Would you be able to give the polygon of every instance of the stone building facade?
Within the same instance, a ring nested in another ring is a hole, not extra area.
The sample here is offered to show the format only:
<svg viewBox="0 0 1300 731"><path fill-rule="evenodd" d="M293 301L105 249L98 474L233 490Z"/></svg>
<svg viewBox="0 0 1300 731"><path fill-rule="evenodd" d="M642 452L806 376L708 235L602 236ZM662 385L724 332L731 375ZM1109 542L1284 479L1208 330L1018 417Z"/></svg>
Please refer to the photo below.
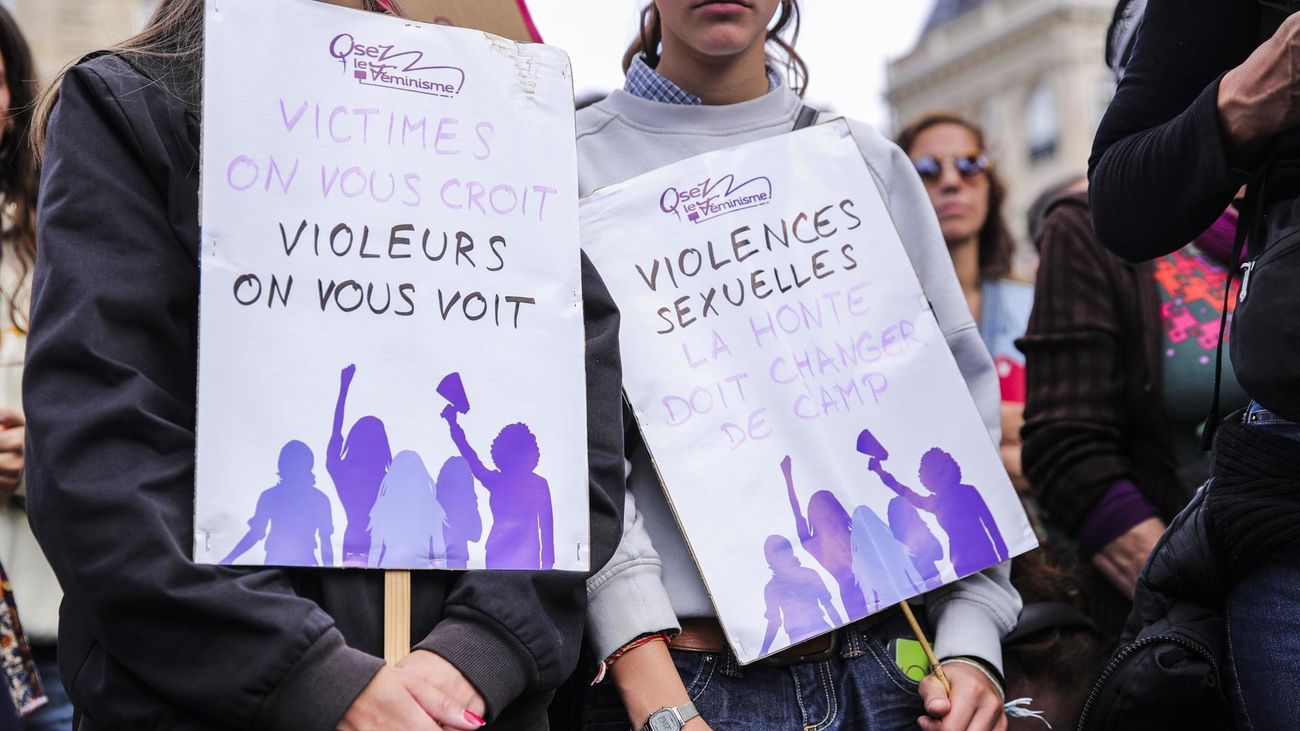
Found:
<svg viewBox="0 0 1300 731"><path fill-rule="evenodd" d="M14 14L33 51L41 78L48 81L63 67L88 52L109 46L130 36L141 26L155 0L0 0Z"/></svg>
<svg viewBox="0 0 1300 731"><path fill-rule="evenodd" d="M889 63L887 98L892 109L894 130L925 113L944 110L960 112L984 126L989 136L989 151L1010 191L1006 214L1021 245L1020 272L1027 275L1032 259L1027 240L1026 210L1044 189L1072 175L1085 172L1094 132L1114 91L1114 79L1104 63L1105 36L1116 0L938 0L913 51Z"/></svg>

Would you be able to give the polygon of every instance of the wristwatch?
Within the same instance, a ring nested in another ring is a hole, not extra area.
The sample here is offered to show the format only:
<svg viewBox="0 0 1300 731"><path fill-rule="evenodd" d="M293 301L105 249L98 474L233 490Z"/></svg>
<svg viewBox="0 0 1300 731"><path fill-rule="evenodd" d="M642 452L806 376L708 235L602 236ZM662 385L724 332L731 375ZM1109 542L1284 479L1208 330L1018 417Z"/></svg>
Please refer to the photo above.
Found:
<svg viewBox="0 0 1300 731"><path fill-rule="evenodd" d="M700 716L693 702L688 701L685 705L673 708L666 707L652 713L647 722L639 731L681 731L688 722Z"/></svg>

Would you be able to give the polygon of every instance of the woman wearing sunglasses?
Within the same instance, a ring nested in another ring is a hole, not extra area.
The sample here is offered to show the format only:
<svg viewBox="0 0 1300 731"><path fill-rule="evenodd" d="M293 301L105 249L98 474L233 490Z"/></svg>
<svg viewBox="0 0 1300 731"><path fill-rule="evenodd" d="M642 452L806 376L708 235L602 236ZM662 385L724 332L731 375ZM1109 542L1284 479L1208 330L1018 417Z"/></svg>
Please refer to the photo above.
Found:
<svg viewBox="0 0 1300 731"><path fill-rule="evenodd" d="M1028 487L1021 468L1019 434L1023 419L1025 385L1024 358L1013 343L1026 329L1033 296L1033 285L1007 278L1011 272L1014 244L1001 210L1007 193L986 150L984 131L968 120L954 114L932 114L909 124L898 136L898 144L910 158L925 187L937 215L947 248L971 313L996 364L1001 388L1002 456L1004 465L1018 490L1023 493Z"/></svg>
<svg viewBox="0 0 1300 731"><path fill-rule="evenodd" d="M989 730L1006 727L1000 694L1001 638L1013 627L1020 603L1003 564L926 595L926 611L936 635L936 649L954 686L948 698L932 675L919 684L901 673L890 644L911 635L898 613L884 612L767 660L740 667L727 649L714 609L643 446L633 436L623 542L613 560L589 581L590 639L598 657L607 661L611 678L598 686L587 717L587 729L651 728L655 731L814 728L823 730L916 728ZM642 33L625 57L626 87L578 113L579 181L583 194L690 156L790 132L804 115L800 91L806 70L783 33L797 29L799 5L793 0L744 0L740 2L657 0L642 11ZM942 329L993 437L998 430L995 371L964 302L923 187L907 157L871 128L854 123L854 137L899 226L902 239Z"/></svg>

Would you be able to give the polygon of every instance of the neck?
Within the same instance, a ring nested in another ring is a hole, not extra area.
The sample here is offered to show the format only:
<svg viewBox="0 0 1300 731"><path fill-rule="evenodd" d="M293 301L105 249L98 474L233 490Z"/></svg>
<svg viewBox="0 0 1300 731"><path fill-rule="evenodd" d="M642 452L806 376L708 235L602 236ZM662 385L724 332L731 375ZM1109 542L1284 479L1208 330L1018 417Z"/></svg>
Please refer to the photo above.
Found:
<svg viewBox="0 0 1300 731"><path fill-rule="evenodd" d="M740 53L729 57L710 57L687 47L666 32L663 39L663 52L656 71L685 91L699 98L705 105L723 105L740 103L761 97L769 91L769 83L766 71L766 55L764 44L760 42Z"/></svg>
<svg viewBox="0 0 1300 731"><path fill-rule="evenodd" d="M978 237L973 237L949 246L949 252L962 289L973 317L978 323L982 302L981 281L979 261L979 242Z"/></svg>

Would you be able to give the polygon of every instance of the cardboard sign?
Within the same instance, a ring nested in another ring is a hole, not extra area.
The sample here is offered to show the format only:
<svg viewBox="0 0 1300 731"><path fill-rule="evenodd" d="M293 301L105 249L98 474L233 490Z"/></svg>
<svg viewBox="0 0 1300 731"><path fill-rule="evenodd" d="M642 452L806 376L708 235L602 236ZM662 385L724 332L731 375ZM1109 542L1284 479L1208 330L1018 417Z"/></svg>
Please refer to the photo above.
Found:
<svg viewBox="0 0 1300 731"><path fill-rule="evenodd" d="M1034 548L1034 535L921 288L895 226L845 121L839 121L693 158L595 192L582 203L584 247L619 305L625 389L669 498L736 654L743 663L758 659Z"/></svg>
<svg viewBox="0 0 1300 731"><path fill-rule="evenodd" d="M571 72L564 52L471 31L348 10L306 0L210 0L207 10L202 177L202 251L195 560L200 562L402 569L587 569L588 515L583 327L580 286Z"/></svg>
<svg viewBox="0 0 1300 731"><path fill-rule="evenodd" d="M409 18L422 21L480 30L515 40L540 43L542 38L535 25L524 0L401 0L402 12Z"/></svg>

